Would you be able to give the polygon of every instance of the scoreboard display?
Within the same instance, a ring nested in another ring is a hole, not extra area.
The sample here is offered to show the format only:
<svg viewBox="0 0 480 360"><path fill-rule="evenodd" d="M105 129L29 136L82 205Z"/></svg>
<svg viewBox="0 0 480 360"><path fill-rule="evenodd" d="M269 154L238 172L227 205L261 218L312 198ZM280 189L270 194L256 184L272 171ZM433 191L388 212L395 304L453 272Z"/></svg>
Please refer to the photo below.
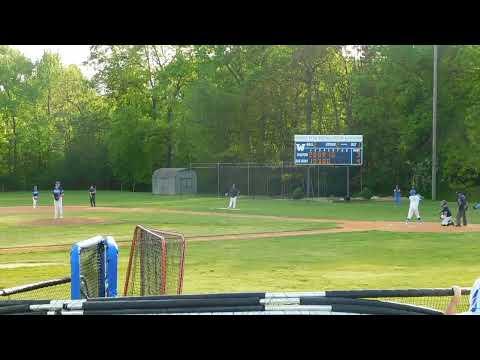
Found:
<svg viewBox="0 0 480 360"><path fill-rule="evenodd" d="M363 162L363 135L295 135L294 161L296 165L336 165L361 166Z"/></svg>

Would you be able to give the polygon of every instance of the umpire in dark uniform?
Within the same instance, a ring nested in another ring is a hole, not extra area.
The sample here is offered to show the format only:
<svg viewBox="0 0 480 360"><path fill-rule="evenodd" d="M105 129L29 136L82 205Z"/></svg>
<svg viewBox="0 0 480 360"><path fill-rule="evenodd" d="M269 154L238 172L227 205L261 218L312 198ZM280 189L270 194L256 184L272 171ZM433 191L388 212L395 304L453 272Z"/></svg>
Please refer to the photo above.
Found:
<svg viewBox="0 0 480 360"><path fill-rule="evenodd" d="M96 186L92 185L91 185L89 189L89 195L91 207L96 207Z"/></svg>
<svg viewBox="0 0 480 360"><path fill-rule="evenodd" d="M457 192L457 198L458 210L456 220L456 226L461 226L461 220L463 220L463 225L467 227L467 223L466 212L468 208L468 204L466 196L463 192Z"/></svg>

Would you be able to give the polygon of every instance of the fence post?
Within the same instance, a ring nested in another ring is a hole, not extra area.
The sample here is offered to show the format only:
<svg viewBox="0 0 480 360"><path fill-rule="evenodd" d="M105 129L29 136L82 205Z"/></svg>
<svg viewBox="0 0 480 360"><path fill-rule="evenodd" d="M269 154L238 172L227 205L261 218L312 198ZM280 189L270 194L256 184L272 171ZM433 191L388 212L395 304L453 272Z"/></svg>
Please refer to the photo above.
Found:
<svg viewBox="0 0 480 360"><path fill-rule="evenodd" d="M221 163L217 162L217 198L220 198L220 164Z"/></svg>
<svg viewBox="0 0 480 360"><path fill-rule="evenodd" d="M283 170L284 162L282 159L281 164L281 175L280 179L281 187L281 196L283 200L284 197L284 192L283 175Z"/></svg>
<svg viewBox="0 0 480 360"><path fill-rule="evenodd" d="M320 198L320 165L317 165L317 197L319 201Z"/></svg>
<svg viewBox="0 0 480 360"><path fill-rule="evenodd" d="M251 163L247 162L247 193L249 197L250 195L250 164Z"/></svg>
<svg viewBox="0 0 480 360"><path fill-rule="evenodd" d="M349 182L350 178L349 173L349 167L347 164L346 169L347 167L346 171L347 183L347 187L346 198L349 199L350 197L350 187Z"/></svg>

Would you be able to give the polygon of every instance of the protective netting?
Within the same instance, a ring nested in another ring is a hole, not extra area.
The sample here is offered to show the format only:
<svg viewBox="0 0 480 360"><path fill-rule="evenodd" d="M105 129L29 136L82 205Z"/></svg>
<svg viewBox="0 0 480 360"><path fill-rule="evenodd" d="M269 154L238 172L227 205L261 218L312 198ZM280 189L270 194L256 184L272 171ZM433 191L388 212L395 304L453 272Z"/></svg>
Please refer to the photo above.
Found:
<svg viewBox="0 0 480 360"><path fill-rule="evenodd" d="M150 229L141 226L137 226L134 232L127 271L124 296L144 296L174 294L180 294L182 290L184 265L185 245L184 237L180 234Z"/></svg>
<svg viewBox="0 0 480 360"><path fill-rule="evenodd" d="M80 290L82 298L101 297L105 296L105 284L104 280L105 268L105 245L102 241L89 247L81 248L80 253Z"/></svg>
<svg viewBox="0 0 480 360"><path fill-rule="evenodd" d="M185 243L183 235L152 230L156 235L165 239L166 261L165 294L181 294L182 291L183 281L184 259Z"/></svg>
<svg viewBox="0 0 480 360"><path fill-rule="evenodd" d="M422 297L403 297L381 298L377 298L374 300L386 301L417 306L424 307L441 311L445 311L451 299L451 296L426 296ZM457 308L458 312L464 312L468 311L469 307L469 295L462 295L461 300Z"/></svg>
<svg viewBox="0 0 480 360"><path fill-rule="evenodd" d="M64 277L66 278L47 280L34 283L0 290L0 300L50 300L55 299L62 300L70 298L70 284L71 282L70 277Z"/></svg>

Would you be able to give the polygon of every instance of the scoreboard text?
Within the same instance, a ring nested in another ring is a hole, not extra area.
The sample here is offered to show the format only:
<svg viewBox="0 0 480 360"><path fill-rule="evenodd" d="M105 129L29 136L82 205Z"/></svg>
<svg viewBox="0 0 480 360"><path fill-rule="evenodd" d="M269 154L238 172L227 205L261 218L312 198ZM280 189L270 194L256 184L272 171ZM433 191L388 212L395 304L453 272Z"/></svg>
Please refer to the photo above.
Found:
<svg viewBox="0 0 480 360"><path fill-rule="evenodd" d="M295 142L294 157L296 165L338 165L361 166L363 162L363 135L295 135Z"/></svg>

